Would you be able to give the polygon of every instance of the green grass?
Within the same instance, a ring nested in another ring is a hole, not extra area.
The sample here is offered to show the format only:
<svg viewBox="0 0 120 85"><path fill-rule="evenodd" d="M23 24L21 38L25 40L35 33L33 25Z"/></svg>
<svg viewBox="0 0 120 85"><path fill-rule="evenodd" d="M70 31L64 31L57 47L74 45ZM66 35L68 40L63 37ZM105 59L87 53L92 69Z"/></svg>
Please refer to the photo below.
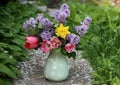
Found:
<svg viewBox="0 0 120 85"><path fill-rule="evenodd" d="M69 2L70 7L72 12L71 16L70 23L79 24L79 21L81 21L85 18L84 17L88 16L92 17L93 20L91 25L89 31L85 37L81 38L81 49L83 52L82 54L84 58L85 58L90 61L91 64L94 70L93 74L93 84L96 85L120 85L120 23L119 25L120 19L120 11L119 9L115 9L111 7L105 6L100 6L102 7L91 5L77 3L73 3ZM72 25L71 27L73 27Z"/></svg>

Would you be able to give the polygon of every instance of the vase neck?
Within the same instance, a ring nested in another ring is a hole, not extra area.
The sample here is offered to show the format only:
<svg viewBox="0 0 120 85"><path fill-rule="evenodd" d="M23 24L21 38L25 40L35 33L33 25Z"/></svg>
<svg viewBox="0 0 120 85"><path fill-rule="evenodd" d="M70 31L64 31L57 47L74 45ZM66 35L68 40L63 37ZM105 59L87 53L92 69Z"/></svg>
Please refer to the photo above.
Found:
<svg viewBox="0 0 120 85"><path fill-rule="evenodd" d="M60 53L61 49L60 46L59 48L53 49L52 52L59 53Z"/></svg>

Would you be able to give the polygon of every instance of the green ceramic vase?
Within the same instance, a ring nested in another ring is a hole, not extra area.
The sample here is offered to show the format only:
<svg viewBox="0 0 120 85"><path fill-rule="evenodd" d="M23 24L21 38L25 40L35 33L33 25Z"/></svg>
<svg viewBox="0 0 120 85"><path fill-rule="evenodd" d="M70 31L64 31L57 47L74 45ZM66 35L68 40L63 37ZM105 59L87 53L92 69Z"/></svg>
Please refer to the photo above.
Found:
<svg viewBox="0 0 120 85"><path fill-rule="evenodd" d="M69 73L69 66L66 56L61 53L60 50L62 49L58 48L53 50L52 50L49 55L46 63L44 67L44 74L46 78L47 79L51 81L60 81L64 80L68 77Z"/></svg>

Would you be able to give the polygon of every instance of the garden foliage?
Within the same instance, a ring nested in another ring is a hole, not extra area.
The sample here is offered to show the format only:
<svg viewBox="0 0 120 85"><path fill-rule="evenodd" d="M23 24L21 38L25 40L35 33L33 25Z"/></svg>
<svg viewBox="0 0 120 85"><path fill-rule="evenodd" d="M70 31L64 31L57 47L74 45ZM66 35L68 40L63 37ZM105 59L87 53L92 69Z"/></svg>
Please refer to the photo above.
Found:
<svg viewBox="0 0 120 85"><path fill-rule="evenodd" d="M21 30L22 26L24 20L32 15L33 15L38 12L38 10L29 5L23 5L25 6L18 4L14 3L10 3L5 6L1 7L0 8L0 85L11 85L12 78L17 78L15 77L20 76L20 72L18 68L17 67L19 61L23 61L27 59L28 57L27 49L26 51L23 46L24 46L24 39L25 33Z"/></svg>
<svg viewBox="0 0 120 85"><path fill-rule="evenodd" d="M82 38L80 42L81 42L81 48L83 57L89 60L91 65L92 65L94 71L93 74L93 84L96 85L119 85L120 83L120 22L120 11L119 9L115 9L111 7L107 7L105 6L99 7L87 5L84 4L84 5L78 3L72 4L70 1L69 5L70 4L72 12L71 12L72 14L70 23L79 23L79 20L84 18L85 16L90 15L90 16L93 20L93 21L89 30L87 34L84 38Z"/></svg>

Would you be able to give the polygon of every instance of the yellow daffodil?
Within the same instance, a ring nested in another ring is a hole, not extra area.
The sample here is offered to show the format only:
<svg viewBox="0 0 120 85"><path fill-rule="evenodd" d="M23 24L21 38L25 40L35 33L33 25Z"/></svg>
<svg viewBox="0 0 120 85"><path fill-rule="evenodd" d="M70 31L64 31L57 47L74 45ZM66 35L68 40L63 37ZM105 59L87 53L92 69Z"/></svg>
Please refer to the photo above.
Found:
<svg viewBox="0 0 120 85"><path fill-rule="evenodd" d="M65 39L66 37L66 35L71 34L69 30L69 26L65 27L64 28L63 24L59 24L61 25L55 29L55 32L57 36L62 38Z"/></svg>

